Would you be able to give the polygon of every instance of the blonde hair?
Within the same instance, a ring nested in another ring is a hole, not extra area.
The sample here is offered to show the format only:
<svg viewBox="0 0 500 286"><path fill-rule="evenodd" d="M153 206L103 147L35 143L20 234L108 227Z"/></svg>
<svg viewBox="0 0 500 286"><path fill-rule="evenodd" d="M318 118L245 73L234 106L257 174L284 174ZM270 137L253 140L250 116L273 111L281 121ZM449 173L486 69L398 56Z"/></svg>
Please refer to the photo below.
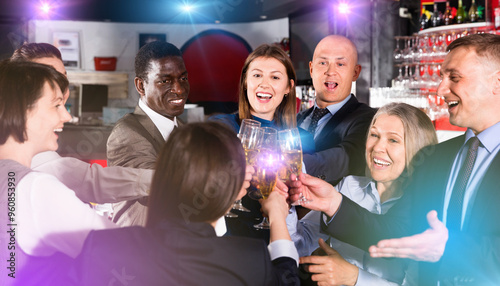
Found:
<svg viewBox="0 0 500 286"><path fill-rule="evenodd" d="M401 120L404 129L405 159L405 170L391 186L391 189L396 190L400 187L403 180L412 174L414 168L411 162L419 150L429 145L433 145L438 143L436 132L433 124L429 117L421 110L413 106L403 103L390 103L380 108L374 116L368 130L369 133L378 118L382 115L396 116ZM367 174L369 174L369 170L367 168Z"/></svg>

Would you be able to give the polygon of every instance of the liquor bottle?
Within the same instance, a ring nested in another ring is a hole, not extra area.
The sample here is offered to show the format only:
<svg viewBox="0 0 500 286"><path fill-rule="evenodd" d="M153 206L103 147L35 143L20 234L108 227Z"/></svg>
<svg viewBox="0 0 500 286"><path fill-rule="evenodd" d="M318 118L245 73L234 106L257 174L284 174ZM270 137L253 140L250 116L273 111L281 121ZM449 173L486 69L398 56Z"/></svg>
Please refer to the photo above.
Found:
<svg viewBox="0 0 500 286"><path fill-rule="evenodd" d="M445 12L443 16L443 21L444 25L451 25L453 22L453 16L451 12L451 9L449 1L446 1L446 7Z"/></svg>
<svg viewBox="0 0 500 286"><path fill-rule="evenodd" d="M422 7L421 16L419 20L420 24L420 29L421 31L427 28L428 28L429 24L429 20L428 15L429 12L423 8Z"/></svg>
<svg viewBox="0 0 500 286"><path fill-rule="evenodd" d="M494 9L495 21L495 29L499 30L500 28L500 0L498 2L498 6Z"/></svg>
<svg viewBox="0 0 500 286"><path fill-rule="evenodd" d="M475 2L475 0L472 0L471 6L468 12L468 16L469 20L473 23L477 21L478 19L478 11L477 6Z"/></svg>
<svg viewBox="0 0 500 286"><path fill-rule="evenodd" d="M465 23L467 15L465 12L465 10L462 4L462 0L459 0L458 5L458 7L456 15L456 23L459 24Z"/></svg>
<svg viewBox="0 0 500 286"><path fill-rule="evenodd" d="M434 3L434 9L430 20L432 27L436 27L441 25L441 19L440 12L439 12L437 7L437 3Z"/></svg>

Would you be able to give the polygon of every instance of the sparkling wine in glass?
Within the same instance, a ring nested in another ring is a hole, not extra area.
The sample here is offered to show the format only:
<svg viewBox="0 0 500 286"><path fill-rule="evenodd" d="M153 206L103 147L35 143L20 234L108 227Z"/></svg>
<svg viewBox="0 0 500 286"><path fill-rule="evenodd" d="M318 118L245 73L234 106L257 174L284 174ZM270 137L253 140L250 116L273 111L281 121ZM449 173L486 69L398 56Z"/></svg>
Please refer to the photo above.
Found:
<svg viewBox="0 0 500 286"><path fill-rule="evenodd" d="M247 165L255 165L255 161L257 153L258 153L257 144L262 137L262 130L260 129L261 123L255 120L251 119L243 119L241 124L240 129L238 136L240 139L245 152L246 161ZM248 208L244 207L240 198L233 203L232 209L245 212L251 212Z"/></svg>
<svg viewBox="0 0 500 286"><path fill-rule="evenodd" d="M256 169L257 187L263 199L266 199L274 188L276 184L277 176L281 161L277 135L277 130L269 127L260 128L262 131L262 138L258 144L258 149L259 151L256 158ZM268 220L265 216L263 220L260 224L254 225L255 228L260 229L269 229L269 224Z"/></svg>
<svg viewBox="0 0 500 286"><path fill-rule="evenodd" d="M280 148L282 155L283 163L286 168L286 176L285 180L289 179L291 174L295 175L297 179L302 171L302 160L303 162L301 143L299 131L296 127L292 129L283 130L278 133ZM310 202L303 194L300 194L300 199L292 203L292 205L301 205L299 204Z"/></svg>

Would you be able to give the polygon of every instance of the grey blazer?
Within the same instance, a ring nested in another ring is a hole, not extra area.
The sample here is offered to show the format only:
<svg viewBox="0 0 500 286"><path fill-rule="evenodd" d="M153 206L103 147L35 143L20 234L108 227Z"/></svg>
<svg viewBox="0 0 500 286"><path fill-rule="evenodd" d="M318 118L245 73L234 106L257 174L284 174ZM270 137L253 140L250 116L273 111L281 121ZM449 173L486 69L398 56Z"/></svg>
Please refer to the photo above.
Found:
<svg viewBox="0 0 500 286"><path fill-rule="evenodd" d="M137 106L134 112L126 115L117 122L110 135L107 142L107 161L109 166L118 166L149 169L153 169L160 151L165 141L157 128L152 121L141 108ZM139 225L144 226L146 221L147 209L147 197L140 199L120 202L113 205L114 211L113 221L121 226Z"/></svg>

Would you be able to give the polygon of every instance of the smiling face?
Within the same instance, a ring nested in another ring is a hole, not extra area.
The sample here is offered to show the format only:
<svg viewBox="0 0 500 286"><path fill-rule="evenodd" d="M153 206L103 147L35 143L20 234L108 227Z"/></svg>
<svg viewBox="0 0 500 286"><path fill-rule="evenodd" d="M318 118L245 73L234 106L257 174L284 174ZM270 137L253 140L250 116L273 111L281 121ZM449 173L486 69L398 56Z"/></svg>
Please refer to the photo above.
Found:
<svg viewBox="0 0 500 286"><path fill-rule="evenodd" d="M367 164L373 179L379 184L384 184L387 188L396 179L400 176L404 169L406 164L405 137L404 127L402 122L399 117L385 114L381 114L376 120L369 132L366 144L366 156Z"/></svg>
<svg viewBox="0 0 500 286"><path fill-rule="evenodd" d="M247 95L251 108L251 114L258 117L268 120L273 120L274 114L276 109L281 103L285 94L289 93L291 84L288 78L285 66L281 62L274 58L262 57L258 57L251 62L246 73L246 83Z"/></svg>
<svg viewBox="0 0 500 286"><path fill-rule="evenodd" d="M328 106L340 102L350 95L352 82L357 80L362 67L357 64L357 54L356 49L352 42L346 38L341 36L332 35L325 38L318 43L314 52L313 59L309 64L310 69L310 73L316 93L316 103L320 108L324 108Z"/></svg>
<svg viewBox="0 0 500 286"><path fill-rule="evenodd" d="M57 141L58 137L57 133L62 131L65 122L67 122L71 119L71 115L67 111L63 103L63 96L59 88L52 89L48 83L45 83L42 97L36 102L34 107L28 111L26 124L27 142L33 146L34 154L45 151L55 151L58 147Z"/></svg>
<svg viewBox="0 0 500 286"><path fill-rule="evenodd" d="M188 96L190 88L188 80L187 73L182 57L175 56L160 58L162 59L151 60L146 79L135 78L136 88L144 101L154 111L166 117L171 119L182 114L184 110L184 106Z"/></svg>
<svg viewBox="0 0 500 286"><path fill-rule="evenodd" d="M445 101L448 105L448 109L450 116L450 123L457 126L470 128L476 135L482 131L500 121L500 101L498 88L499 75L500 71L496 67L495 63L483 57L479 57L473 49L468 49L464 47L460 47L451 51L446 57L442 65L441 71L442 81L439 86L437 91L439 95L444 97Z"/></svg>

